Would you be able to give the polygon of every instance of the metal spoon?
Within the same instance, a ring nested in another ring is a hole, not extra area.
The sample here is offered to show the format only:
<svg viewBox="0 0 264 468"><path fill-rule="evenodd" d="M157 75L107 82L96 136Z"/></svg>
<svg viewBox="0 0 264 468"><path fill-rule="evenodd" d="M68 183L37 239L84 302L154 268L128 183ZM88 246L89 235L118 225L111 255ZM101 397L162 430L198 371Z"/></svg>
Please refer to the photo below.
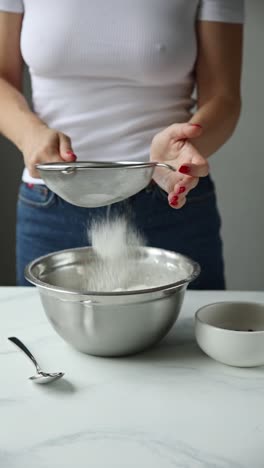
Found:
<svg viewBox="0 0 264 468"><path fill-rule="evenodd" d="M41 370L41 369L38 363L34 357L28 349L18 338L14 337L9 337L8 339L12 342L29 357L32 362L34 363L37 373L36 375L30 377L28 378L34 382L34 383L45 384L50 383L64 376L64 373L61 372L57 373L47 373Z"/></svg>

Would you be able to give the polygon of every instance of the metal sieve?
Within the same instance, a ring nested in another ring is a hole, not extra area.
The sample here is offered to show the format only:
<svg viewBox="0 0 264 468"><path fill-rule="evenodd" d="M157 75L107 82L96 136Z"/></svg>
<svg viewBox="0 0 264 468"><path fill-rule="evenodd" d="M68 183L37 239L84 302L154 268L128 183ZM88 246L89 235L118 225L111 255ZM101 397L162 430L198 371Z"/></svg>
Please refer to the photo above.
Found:
<svg viewBox="0 0 264 468"><path fill-rule="evenodd" d="M162 167L173 171L177 171L174 167L164 163L152 162L90 162L54 163L48 163L36 165L41 177L49 189L71 204L83 207L98 207L112 204L123 200L137 193L147 187L151 180L156 167Z"/></svg>

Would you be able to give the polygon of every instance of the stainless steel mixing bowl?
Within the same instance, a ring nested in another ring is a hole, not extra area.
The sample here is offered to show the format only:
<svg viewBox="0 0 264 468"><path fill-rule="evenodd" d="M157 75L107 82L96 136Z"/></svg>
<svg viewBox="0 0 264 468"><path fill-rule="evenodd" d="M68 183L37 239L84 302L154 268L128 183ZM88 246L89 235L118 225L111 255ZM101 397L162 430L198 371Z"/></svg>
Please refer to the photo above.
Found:
<svg viewBox="0 0 264 468"><path fill-rule="evenodd" d="M135 252L136 260L141 263L143 269L149 268L150 273L160 271L163 284L157 287L136 291L96 293L86 291L87 277L95 259L96 255L91 247L60 251L35 260L27 266L25 274L27 280L38 287L42 303L47 316L57 333L67 342L80 351L97 356L119 356L132 354L145 350L160 341L168 332L175 322L179 314L187 285L198 276L200 269L199 265L190 259L179 254L159 249L142 247ZM177 266L180 262L184 262L184 269L186 276L183 280L177 281ZM167 277L166 285L163 281Z"/></svg>
<svg viewBox="0 0 264 468"><path fill-rule="evenodd" d="M143 163L137 162L133 163L121 162L112 163L110 162L89 162L57 163L50 163L40 164L36 166L41 176L48 188L65 200L74 205L85 207L96 207L108 205L121 201L137 193L147 187L151 180L156 166L167 168L169 170L175 171L175 168L166 164L151 162Z"/></svg>

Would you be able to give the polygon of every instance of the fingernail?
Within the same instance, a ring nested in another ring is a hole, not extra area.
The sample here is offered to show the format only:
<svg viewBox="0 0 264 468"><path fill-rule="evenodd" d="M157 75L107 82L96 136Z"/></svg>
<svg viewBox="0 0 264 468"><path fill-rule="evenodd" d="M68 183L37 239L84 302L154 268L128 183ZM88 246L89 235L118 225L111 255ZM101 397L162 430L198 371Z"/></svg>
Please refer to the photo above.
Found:
<svg viewBox="0 0 264 468"><path fill-rule="evenodd" d="M67 151L66 154L70 156L71 156L71 157L75 162L77 158L77 157L72 151Z"/></svg>
<svg viewBox="0 0 264 468"><path fill-rule="evenodd" d="M192 123L189 125L194 126L199 128L203 128L202 125L196 123Z"/></svg>
<svg viewBox="0 0 264 468"><path fill-rule="evenodd" d="M177 194L180 194L185 192L186 191L186 187L182 186L180 186L177 192Z"/></svg>
<svg viewBox="0 0 264 468"><path fill-rule="evenodd" d="M186 165L182 165L179 169L179 172L184 174L188 174L190 171L190 167Z"/></svg>
<svg viewBox="0 0 264 468"><path fill-rule="evenodd" d="M173 197L170 201L170 203L169 201L170 205L175 206L177 206L178 202L178 196L173 196Z"/></svg>
<svg viewBox="0 0 264 468"><path fill-rule="evenodd" d="M74 153L73 151L69 150L65 152L67 153L66 154L75 158L76 161L77 157Z"/></svg>

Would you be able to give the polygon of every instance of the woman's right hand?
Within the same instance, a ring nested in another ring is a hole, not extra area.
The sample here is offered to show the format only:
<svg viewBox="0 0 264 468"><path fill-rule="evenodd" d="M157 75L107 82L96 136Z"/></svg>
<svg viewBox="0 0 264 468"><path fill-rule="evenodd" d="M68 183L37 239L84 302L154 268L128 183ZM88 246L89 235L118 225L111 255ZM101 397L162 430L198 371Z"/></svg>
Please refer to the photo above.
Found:
<svg viewBox="0 0 264 468"><path fill-rule="evenodd" d="M21 149L24 157L25 165L29 171L31 177L36 178L41 178L36 168L36 164L58 162L74 162L77 158L73 151L70 138L64 134L56 130L51 129L43 123L40 123L31 127L29 132L25 135L25 139L22 145Z"/></svg>

